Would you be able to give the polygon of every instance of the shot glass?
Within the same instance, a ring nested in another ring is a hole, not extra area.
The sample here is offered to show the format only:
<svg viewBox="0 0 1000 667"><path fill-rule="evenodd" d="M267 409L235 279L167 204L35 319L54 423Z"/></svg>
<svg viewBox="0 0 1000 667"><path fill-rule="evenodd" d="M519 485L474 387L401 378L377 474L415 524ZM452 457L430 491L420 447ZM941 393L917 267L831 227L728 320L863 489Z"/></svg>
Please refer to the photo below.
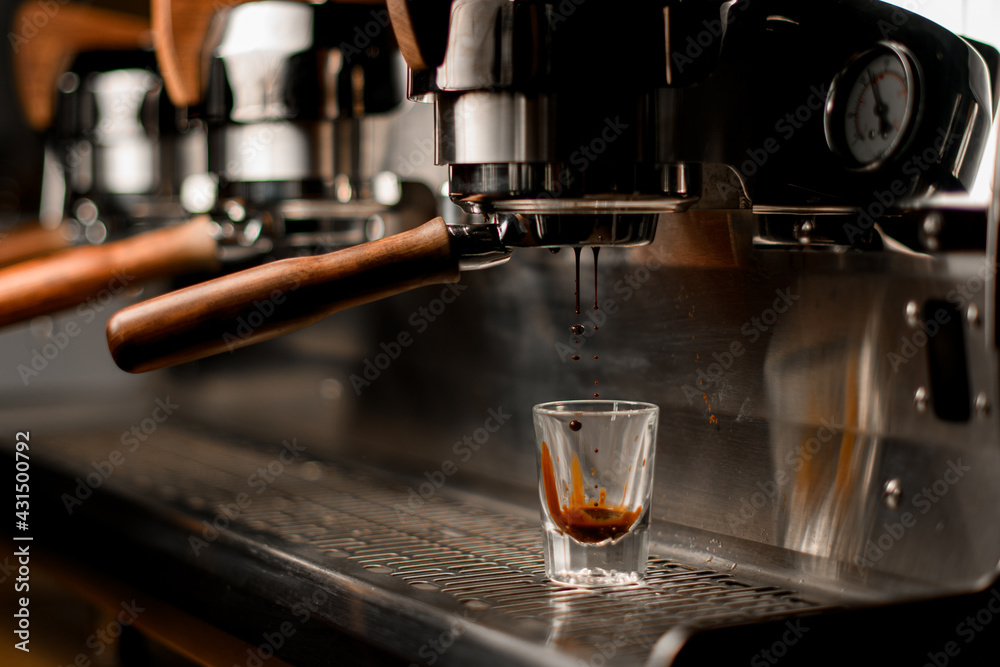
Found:
<svg viewBox="0 0 1000 667"><path fill-rule="evenodd" d="M648 555L648 535L656 437L659 408L651 403L611 400L552 401L534 406L533 416L538 454L538 470L546 575L553 581L580 586L617 585L639 581L645 573Z"/></svg>

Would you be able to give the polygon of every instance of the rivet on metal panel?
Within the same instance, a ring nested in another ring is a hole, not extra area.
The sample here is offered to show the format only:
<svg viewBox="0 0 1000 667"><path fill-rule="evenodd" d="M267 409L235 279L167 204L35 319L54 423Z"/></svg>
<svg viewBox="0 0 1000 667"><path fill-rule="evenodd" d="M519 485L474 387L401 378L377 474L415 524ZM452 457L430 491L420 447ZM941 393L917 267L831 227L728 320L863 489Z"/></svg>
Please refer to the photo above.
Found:
<svg viewBox="0 0 1000 667"><path fill-rule="evenodd" d="M988 397L985 392L980 392L975 399L975 406L976 414L982 417L988 416L990 412L990 405Z"/></svg>
<svg viewBox="0 0 1000 667"><path fill-rule="evenodd" d="M972 327L977 328L981 326L981 321L978 308L975 304L970 304L966 313L966 317L968 324Z"/></svg>
<svg viewBox="0 0 1000 667"><path fill-rule="evenodd" d="M883 485L882 498L885 504L889 509L894 510L899 507L902 495L901 483L898 479L894 478L889 480Z"/></svg>
<svg viewBox="0 0 1000 667"><path fill-rule="evenodd" d="M809 245L811 241L811 236L815 228L815 224L812 218L805 218L795 226L794 234L801 245Z"/></svg>
<svg viewBox="0 0 1000 667"><path fill-rule="evenodd" d="M939 246L939 241L938 237L942 230L943 224L943 220L940 213L932 212L925 217L922 228L924 236L923 243L928 250L937 250Z"/></svg>

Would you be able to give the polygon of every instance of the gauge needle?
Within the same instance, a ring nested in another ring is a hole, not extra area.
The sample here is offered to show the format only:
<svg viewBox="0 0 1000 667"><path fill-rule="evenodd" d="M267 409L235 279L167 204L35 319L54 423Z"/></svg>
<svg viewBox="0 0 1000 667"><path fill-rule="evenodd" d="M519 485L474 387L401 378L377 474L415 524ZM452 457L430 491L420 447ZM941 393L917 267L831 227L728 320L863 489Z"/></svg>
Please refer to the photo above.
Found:
<svg viewBox="0 0 1000 667"><path fill-rule="evenodd" d="M881 96L878 82L873 73L869 70L869 79L875 100L875 111L879 120L880 133L883 137L887 137L890 133L891 129L891 123L889 117L889 110Z"/></svg>

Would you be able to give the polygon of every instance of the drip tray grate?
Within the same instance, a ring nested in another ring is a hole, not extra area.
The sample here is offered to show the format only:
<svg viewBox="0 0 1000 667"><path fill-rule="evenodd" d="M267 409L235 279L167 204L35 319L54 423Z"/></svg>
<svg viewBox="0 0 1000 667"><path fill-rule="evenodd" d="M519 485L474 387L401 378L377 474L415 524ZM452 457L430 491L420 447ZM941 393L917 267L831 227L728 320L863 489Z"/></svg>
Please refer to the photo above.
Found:
<svg viewBox="0 0 1000 667"><path fill-rule="evenodd" d="M252 539L266 533L270 544L295 544L294 557L301 560L304 546L319 567L336 572L350 572L353 566L406 584L426 602L428 592L442 596L442 608L490 626L492 620L507 619L497 626L516 628L541 641L544 652L555 651L577 659L613 642L616 664L642 664L659 638L676 626L705 628L774 620L818 612L830 608L789 589L743 582L733 573L697 568L663 557L651 557L644 583L597 589L582 589L558 585L545 579L539 524L437 494L416 508L409 504L412 488L374 472L305 459L279 455L194 432L163 428L113 472L106 486L115 493L182 514L188 529L224 515L242 493L250 500L225 529ZM72 440L47 442L44 458L55 467L68 469L75 475L108 456L110 438L74 436ZM399 585L386 586L398 594Z"/></svg>

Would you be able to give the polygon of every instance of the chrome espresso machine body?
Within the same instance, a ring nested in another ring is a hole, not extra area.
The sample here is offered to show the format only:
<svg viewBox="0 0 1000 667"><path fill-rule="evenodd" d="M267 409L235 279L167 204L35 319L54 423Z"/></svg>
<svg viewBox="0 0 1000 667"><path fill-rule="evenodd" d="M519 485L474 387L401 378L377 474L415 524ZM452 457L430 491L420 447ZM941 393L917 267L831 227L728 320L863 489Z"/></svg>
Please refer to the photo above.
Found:
<svg viewBox="0 0 1000 667"><path fill-rule="evenodd" d="M455 0L423 9L403 1L362 7L330 19L340 37L281 55L281 62L316 63L386 57L383 70L340 68L340 96L312 99L291 77L275 76L274 105L297 101L339 112L313 125L330 137L295 136L313 148L315 179L237 179L219 156L246 155L245 124L276 119L238 117L248 102L226 88L206 102L211 168L220 181L216 220L237 210L260 219L284 257L310 253L325 243L285 242L296 230L369 241L440 214L448 224L457 277L347 310L297 332L158 371L134 409L80 429L73 421L33 426L52 454L39 446L64 543L99 530L109 544L156 566L122 565L117 577L246 643L245 661L270 653L295 664L659 665L719 661L800 663L972 661L996 655L997 635L978 615L996 595L1000 545L1000 444L996 278L1000 184L994 176L999 53L904 10L871 0L798 3L785 0L635 2L626 10L594 2ZM555 585L543 578L531 405L595 395L658 403L661 413L652 510L650 572L642 584L595 592ZM374 77L402 86L400 54L409 65L408 100L387 105L369 141L358 141L358 91ZM247 339L297 297L279 290L274 300L231 309L220 331ZM77 487L114 449L126 452L85 502ZM277 61L252 50L238 65L213 64L229 81ZM281 133L269 128L262 169L280 163ZM240 4L229 16L269 4L284 11L294 2ZM395 177L392 197L375 194Z"/></svg>

